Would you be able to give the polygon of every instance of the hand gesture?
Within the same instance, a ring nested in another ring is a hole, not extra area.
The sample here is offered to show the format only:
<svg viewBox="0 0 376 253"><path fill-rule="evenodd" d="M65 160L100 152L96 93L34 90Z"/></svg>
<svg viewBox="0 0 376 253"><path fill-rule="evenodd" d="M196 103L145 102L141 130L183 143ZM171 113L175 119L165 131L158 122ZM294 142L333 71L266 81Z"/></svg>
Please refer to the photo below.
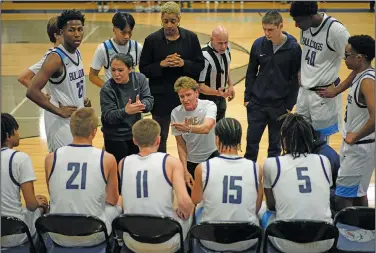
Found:
<svg viewBox="0 0 376 253"><path fill-rule="evenodd" d="M77 109L77 107L75 106L64 106L59 102L58 101L59 106L58 113L59 116L63 118L67 118L71 117L71 116Z"/></svg>
<svg viewBox="0 0 376 253"><path fill-rule="evenodd" d="M185 175L185 181L187 185L190 189L192 189L194 182L194 180L192 176L188 171L189 170L186 170Z"/></svg>
<svg viewBox="0 0 376 253"><path fill-rule="evenodd" d="M36 195L36 199L38 204L38 207L40 207L44 209L46 211L48 207L48 201L46 197L42 195Z"/></svg>
<svg viewBox="0 0 376 253"><path fill-rule="evenodd" d="M125 112L130 115L134 114L141 113L145 110L145 106L139 99L139 95L136 96L136 100L133 104L131 98L129 98L128 102L125 107Z"/></svg>
<svg viewBox="0 0 376 253"><path fill-rule="evenodd" d="M84 106L87 107L91 107L91 100L90 102L89 98L85 98L84 102Z"/></svg>
<svg viewBox="0 0 376 253"><path fill-rule="evenodd" d="M188 220L189 218L189 216L185 216L183 212L179 209L176 209L175 211L178 217L183 220Z"/></svg>
<svg viewBox="0 0 376 253"><path fill-rule="evenodd" d="M319 88L316 92L320 97L327 98L333 98L337 95L336 92L334 84L332 84L332 85L326 88Z"/></svg>
<svg viewBox="0 0 376 253"><path fill-rule="evenodd" d="M190 132L191 128L187 119L185 119L185 121L181 123L177 122L172 123L171 126L175 127L178 131L183 132Z"/></svg>
<svg viewBox="0 0 376 253"><path fill-rule="evenodd" d="M227 91L228 97L228 101L232 101L235 97L235 91L233 87L234 86L229 86L228 90Z"/></svg>

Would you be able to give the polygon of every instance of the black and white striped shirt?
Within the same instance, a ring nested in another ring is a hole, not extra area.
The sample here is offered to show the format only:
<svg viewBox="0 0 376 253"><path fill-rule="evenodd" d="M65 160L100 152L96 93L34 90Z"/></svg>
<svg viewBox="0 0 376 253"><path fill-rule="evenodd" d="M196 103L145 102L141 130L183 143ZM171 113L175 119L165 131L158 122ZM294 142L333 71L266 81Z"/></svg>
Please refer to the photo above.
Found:
<svg viewBox="0 0 376 253"><path fill-rule="evenodd" d="M211 88L216 90L219 88L228 86L229 72L230 68L231 54L229 46L224 54L220 54L212 47L210 42L202 48L204 59L205 57L205 68L201 71L199 79L199 83L204 83Z"/></svg>

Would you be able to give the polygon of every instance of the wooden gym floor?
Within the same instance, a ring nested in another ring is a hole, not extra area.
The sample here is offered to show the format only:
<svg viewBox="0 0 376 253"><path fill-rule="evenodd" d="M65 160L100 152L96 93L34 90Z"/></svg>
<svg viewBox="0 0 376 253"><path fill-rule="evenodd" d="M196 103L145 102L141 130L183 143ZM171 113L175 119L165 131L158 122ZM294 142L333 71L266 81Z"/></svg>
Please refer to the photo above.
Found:
<svg viewBox="0 0 376 253"><path fill-rule="evenodd" d="M129 3L109 3L110 9L109 13L97 13L95 2L89 3L15 3L3 2L1 6L2 12L1 18L2 36L1 74L2 94L1 104L3 112L7 112L13 114L19 122L22 139L20 145L17 149L30 155L33 163L37 178L35 185L36 194L48 195L44 174L44 159L48 151L45 139L42 111L34 104L24 97L26 90L16 79L22 70L39 61L50 46L46 32L46 25L49 18L59 14L62 9L73 8L82 10L86 15L84 42L80 47L83 57L86 75L88 75L93 54L98 44L112 36L112 27L111 20L115 10L131 12L136 20L136 24L132 38L142 43L147 35L160 28L160 16L158 12L150 13L150 3L133 4ZM200 3L194 3L191 9L184 9L181 20L181 26L189 29L197 33L202 45L209 41L211 30L216 26L221 24L229 30L233 59L231 64L232 78L236 83L236 98L228 104L227 116L236 118L241 122L243 129L242 150L239 154L244 155L246 143L246 132L247 126L246 111L243 105L244 82L249 56L249 51L255 39L263 35L261 24L261 15L271 9L281 10L284 20L284 30L299 39L299 31L288 14L289 5L275 2L258 3L232 4L220 3L220 5ZM375 33L374 14L368 12L368 3L320 3L319 7L327 13L339 19L348 29L351 35L360 34L367 34L373 37ZM99 88L91 84L87 76L87 93L100 117L99 96ZM267 156L268 139L266 130L261 141L258 161L261 165ZM342 141L340 134L336 134L330 138L330 145L338 152ZM178 156L174 138L170 136L168 140L168 152L173 155ZM94 146L102 149L103 141L101 131L99 131L94 141ZM369 190L369 204L374 205L374 178ZM339 75L343 81L347 76L349 71L343 62ZM346 94L343 94L343 105L345 105ZM138 9L145 12L136 12L136 4Z"/></svg>

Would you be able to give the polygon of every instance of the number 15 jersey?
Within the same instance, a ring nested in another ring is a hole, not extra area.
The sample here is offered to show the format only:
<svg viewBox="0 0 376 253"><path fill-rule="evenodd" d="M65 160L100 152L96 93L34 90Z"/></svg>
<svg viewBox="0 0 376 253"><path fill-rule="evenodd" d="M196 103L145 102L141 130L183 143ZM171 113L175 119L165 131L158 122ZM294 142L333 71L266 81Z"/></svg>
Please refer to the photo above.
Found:
<svg viewBox="0 0 376 253"><path fill-rule="evenodd" d="M340 32L345 32L346 34L345 38L350 36L344 26L334 18L323 14L323 22L316 28L312 27L306 30L301 32L302 57L301 60L301 81L304 88L308 89L319 86L324 86L334 82L338 77L341 61L344 55L344 47L347 43L347 39L342 42L338 41L344 36L337 36Z"/></svg>
<svg viewBox="0 0 376 253"><path fill-rule="evenodd" d="M331 165L327 157L315 154L302 154L298 157L294 159L292 155L288 154L280 157L267 158L264 164L264 188L272 189L276 205L276 220L287 219L299 219L318 220L331 222L330 197L330 187L332 184Z"/></svg>

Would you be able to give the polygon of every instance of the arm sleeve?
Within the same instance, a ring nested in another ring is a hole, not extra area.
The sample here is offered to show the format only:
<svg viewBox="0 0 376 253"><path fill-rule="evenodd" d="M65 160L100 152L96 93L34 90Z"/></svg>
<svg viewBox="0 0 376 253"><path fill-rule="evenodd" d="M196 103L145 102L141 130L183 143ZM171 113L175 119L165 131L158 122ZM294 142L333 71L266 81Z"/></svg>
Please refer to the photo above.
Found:
<svg viewBox="0 0 376 253"><path fill-rule="evenodd" d="M195 79L197 81L198 81L200 73L204 67L204 58L201 47L197 35L194 34L193 38L192 39L192 43L190 46L190 52L192 56L193 57L190 58L194 60L188 60L184 59L184 63L183 70L184 74L188 75Z"/></svg>
<svg viewBox="0 0 376 253"><path fill-rule="evenodd" d="M212 103L210 103L207 108L206 114L205 116L206 118L210 118L216 120L217 111L217 107L216 104Z"/></svg>
<svg viewBox="0 0 376 253"><path fill-rule="evenodd" d="M27 182L36 181L36 178L33 167L32 162L29 156L22 152L17 152L14 156L13 164L17 164L19 166L14 166L17 167L13 169L13 172L15 176L16 181L21 185Z"/></svg>
<svg viewBox="0 0 376 253"><path fill-rule="evenodd" d="M146 113L151 111L153 107L154 99L150 92L150 87L149 89L148 81L144 75L140 74L141 78L140 79L140 98L141 102L145 105L145 109L144 112Z"/></svg>
<svg viewBox="0 0 376 253"><path fill-rule="evenodd" d="M95 69L96 70L101 70L102 67L106 65L106 54L105 49L103 43L101 43L97 48L94 54L93 59L91 64L91 68Z"/></svg>
<svg viewBox="0 0 376 253"><path fill-rule="evenodd" d="M247 69L245 85L244 98L244 102L249 102L250 98L251 88L257 77L259 62L257 56L257 40L256 40L251 49L248 67Z"/></svg>
<svg viewBox="0 0 376 253"><path fill-rule="evenodd" d="M110 90L103 87L100 91L100 103L102 116L102 120L109 124L114 124L121 123L126 115L125 108L119 109L117 108L117 104L116 97L112 94L111 94Z"/></svg>
<svg viewBox="0 0 376 253"><path fill-rule="evenodd" d="M144 74L147 78L150 78L161 77L163 72L159 62L154 62L153 52L154 48L154 43L156 42L151 41L149 37L145 39L140 59L139 68L140 72Z"/></svg>
<svg viewBox="0 0 376 253"><path fill-rule="evenodd" d="M327 40L330 47L336 51L339 57L339 58L343 59L344 58L345 48L348 43L348 38L349 40L350 35L347 29L341 24L337 22L334 22L330 28L329 33L328 40Z"/></svg>

